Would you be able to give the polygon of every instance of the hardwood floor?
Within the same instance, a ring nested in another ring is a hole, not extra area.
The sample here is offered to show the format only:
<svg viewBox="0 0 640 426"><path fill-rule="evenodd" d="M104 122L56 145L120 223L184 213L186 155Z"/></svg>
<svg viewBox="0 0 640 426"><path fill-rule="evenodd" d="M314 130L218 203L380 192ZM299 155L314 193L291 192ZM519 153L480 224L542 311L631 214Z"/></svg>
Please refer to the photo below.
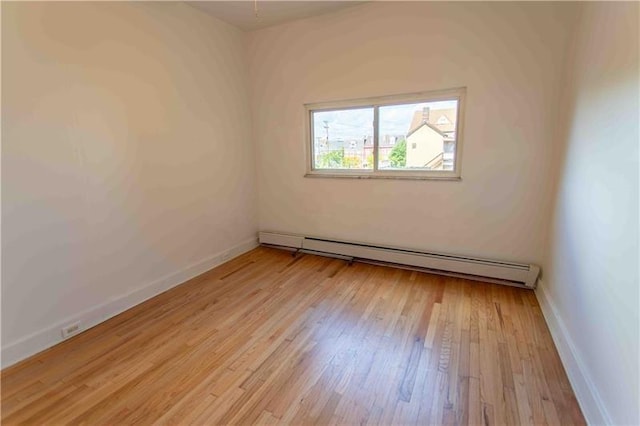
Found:
<svg viewBox="0 0 640 426"><path fill-rule="evenodd" d="M253 423L324 424L585 424L532 291L357 263L349 267L344 261L307 255L294 258L287 252L260 247L50 349L2 372L2 424L249 424Z"/></svg>

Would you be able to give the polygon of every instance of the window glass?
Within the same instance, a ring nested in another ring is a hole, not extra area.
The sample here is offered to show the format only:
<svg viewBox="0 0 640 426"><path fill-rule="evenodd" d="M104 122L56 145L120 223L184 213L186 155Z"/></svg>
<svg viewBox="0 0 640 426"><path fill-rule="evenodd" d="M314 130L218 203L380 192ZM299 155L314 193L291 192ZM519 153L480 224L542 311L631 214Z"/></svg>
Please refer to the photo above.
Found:
<svg viewBox="0 0 640 426"><path fill-rule="evenodd" d="M383 106L379 106L379 117L378 168L383 169L406 170L454 170L455 159L456 129L458 101L448 101L426 102Z"/></svg>
<svg viewBox="0 0 640 426"><path fill-rule="evenodd" d="M315 169L373 169L373 108L357 108L352 109L325 111L312 111L313 133L313 163Z"/></svg>
<svg viewBox="0 0 640 426"><path fill-rule="evenodd" d="M460 178L461 128L466 88L458 88L438 91L337 102L333 103L307 104L309 123L310 144L308 162L308 175L336 177L455 179Z"/></svg>

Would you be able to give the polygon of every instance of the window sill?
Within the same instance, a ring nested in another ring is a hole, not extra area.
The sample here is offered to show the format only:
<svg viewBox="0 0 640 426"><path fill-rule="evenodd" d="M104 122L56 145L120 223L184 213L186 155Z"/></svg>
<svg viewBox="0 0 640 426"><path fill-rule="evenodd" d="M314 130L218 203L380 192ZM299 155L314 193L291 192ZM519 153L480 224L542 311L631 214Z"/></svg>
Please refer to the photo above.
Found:
<svg viewBox="0 0 640 426"><path fill-rule="evenodd" d="M354 179L384 179L407 180L422 180L445 181L462 181L462 178L457 176L433 176L414 174L367 174L345 173L309 172L304 175L305 178L321 178Z"/></svg>

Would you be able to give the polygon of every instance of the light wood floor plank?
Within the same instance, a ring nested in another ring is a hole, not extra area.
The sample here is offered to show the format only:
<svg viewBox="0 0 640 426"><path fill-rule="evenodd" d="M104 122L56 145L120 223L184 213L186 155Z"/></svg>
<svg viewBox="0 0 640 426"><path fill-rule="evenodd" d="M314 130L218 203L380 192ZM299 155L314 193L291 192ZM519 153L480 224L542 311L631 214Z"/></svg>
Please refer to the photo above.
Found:
<svg viewBox="0 0 640 426"><path fill-rule="evenodd" d="M287 252L261 247L168 291L42 353L2 371L2 424L208 424L489 424L585 424L535 297L531 291L409 271L306 255L292 256Z"/></svg>

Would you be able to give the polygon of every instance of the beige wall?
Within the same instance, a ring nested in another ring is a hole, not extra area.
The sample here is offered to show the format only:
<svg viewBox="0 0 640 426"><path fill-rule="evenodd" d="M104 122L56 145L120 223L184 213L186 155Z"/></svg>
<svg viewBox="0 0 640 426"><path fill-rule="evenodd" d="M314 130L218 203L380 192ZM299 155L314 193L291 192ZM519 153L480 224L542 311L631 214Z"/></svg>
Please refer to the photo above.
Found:
<svg viewBox="0 0 640 426"><path fill-rule="evenodd" d="M551 194L550 159L556 99L567 32L565 20L573 12L574 5L542 3L476 3L382 2L363 5L341 11L250 33L248 41L252 103L258 158L260 228L489 257L542 263ZM466 124L461 182L323 179L305 177L304 103L451 88L467 86Z"/></svg>
<svg viewBox="0 0 640 426"><path fill-rule="evenodd" d="M59 340L61 324L78 317L92 323L154 291L174 284L218 261L217 254L250 246L257 230L254 166L248 100L244 33L182 3L12 3L2 2L2 84L3 88L2 143L2 345L5 364ZM149 291L134 292L154 283Z"/></svg>
<svg viewBox="0 0 640 426"><path fill-rule="evenodd" d="M556 142L565 152L559 152L557 157L562 158L557 175L557 194L554 207L549 254L544 264L546 272L538 292L551 308L546 313L559 348L586 416L593 424L640 425L639 406L639 302L639 162L639 96L638 35L639 11L638 3L588 3L580 19L575 38L567 51L570 59L562 105L564 111Z"/></svg>

